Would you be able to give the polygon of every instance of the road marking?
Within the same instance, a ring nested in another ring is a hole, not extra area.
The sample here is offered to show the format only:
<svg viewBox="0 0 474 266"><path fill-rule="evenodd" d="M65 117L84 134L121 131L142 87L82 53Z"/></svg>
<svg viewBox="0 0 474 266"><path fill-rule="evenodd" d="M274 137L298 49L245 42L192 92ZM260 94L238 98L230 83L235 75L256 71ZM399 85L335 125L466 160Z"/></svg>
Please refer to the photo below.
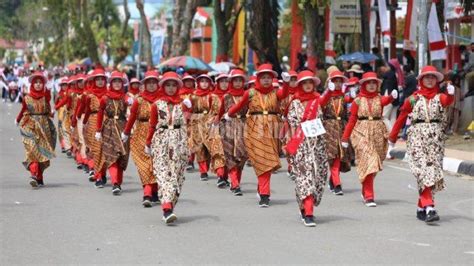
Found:
<svg viewBox="0 0 474 266"><path fill-rule="evenodd" d="M396 170L401 170L406 172L410 172L410 170L405 168L400 167L392 165L388 163L386 165L391 168L398 169Z"/></svg>
<svg viewBox="0 0 474 266"><path fill-rule="evenodd" d="M397 239L388 239L389 241L400 242L409 244L419 246L426 247L430 247L431 245L432 244L425 243L421 243L408 241Z"/></svg>
<svg viewBox="0 0 474 266"><path fill-rule="evenodd" d="M474 251L467 251L463 253L468 254L474 255Z"/></svg>

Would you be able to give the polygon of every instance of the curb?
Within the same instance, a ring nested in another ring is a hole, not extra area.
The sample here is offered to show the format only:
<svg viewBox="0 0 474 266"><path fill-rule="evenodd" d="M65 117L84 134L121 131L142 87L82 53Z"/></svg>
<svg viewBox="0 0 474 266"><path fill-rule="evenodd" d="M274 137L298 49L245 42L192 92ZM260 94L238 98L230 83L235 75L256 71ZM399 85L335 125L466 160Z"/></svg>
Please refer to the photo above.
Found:
<svg viewBox="0 0 474 266"><path fill-rule="evenodd" d="M474 161L465 160L461 160L449 157L444 157L443 160L443 170L455 173L460 174L471 176L474 176ZM396 159L399 159L405 161L407 160L406 151L407 150L398 149L394 149L390 151L390 155Z"/></svg>

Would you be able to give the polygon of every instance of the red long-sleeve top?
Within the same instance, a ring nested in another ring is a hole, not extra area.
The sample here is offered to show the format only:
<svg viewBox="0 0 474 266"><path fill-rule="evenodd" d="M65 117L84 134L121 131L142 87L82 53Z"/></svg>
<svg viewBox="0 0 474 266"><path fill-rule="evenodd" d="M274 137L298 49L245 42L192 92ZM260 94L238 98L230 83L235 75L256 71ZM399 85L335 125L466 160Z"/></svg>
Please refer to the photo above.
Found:
<svg viewBox="0 0 474 266"><path fill-rule="evenodd" d="M390 142L395 143L398 137L398 135L399 131L403 128L405 124L409 114L412 112L413 108L412 103L410 99L411 97L407 99L406 99L402 106L400 110L401 111L393 127L391 133L390 131L389 140ZM440 102L443 107L446 107L450 105L454 102L454 95L442 94L440 96ZM416 97L418 96L414 96L412 97ZM417 98L414 99L417 100Z"/></svg>
<svg viewBox="0 0 474 266"><path fill-rule="evenodd" d="M91 101L89 97L85 97L84 112L84 116L83 123L84 125L88 123L87 122L91 113L90 105L90 101Z"/></svg>
<svg viewBox="0 0 474 266"><path fill-rule="evenodd" d="M228 114L230 116L232 116L243 108L243 107L248 105L250 100L250 96L249 94L250 90L246 90L248 91L245 91L241 100L236 104L229 109ZM288 88L287 86L283 86L280 90L279 88L276 95L278 100L282 100L288 96Z"/></svg>
<svg viewBox="0 0 474 266"><path fill-rule="evenodd" d="M69 92L66 92L64 97L57 103L56 102L55 109L57 110L66 105L69 107L71 106L72 102L71 96Z"/></svg>
<svg viewBox="0 0 474 266"><path fill-rule="evenodd" d="M343 142L348 142L348 141L358 119L358 108L357 101L354 101L351 106L350 117L343 134L342 139ZM389 96L384 96L382 97L381 98L381 103L382 107L383 107L389 104L394 100L393 97ZM382 117L382 113L379 113L380 117Z"/></svg>
<svg viewBox="0 0 474 266"><path fill-rule="evenodd" d="M156 128L156 126L158 123L158 111L156 103L151 106L150 115L149 130L146 141L146 145L149 147L151 144L152 139Z"/></svg>
<svg viewBox="0 0 474 266"><path fill-rule="evenodd" d="M77 123L77 119L79 119L84 113L87 102L87 98L88 98L84 93L81 97L81 99L77 104L71 119L71 125L74 127L76 127Z"/></svg>

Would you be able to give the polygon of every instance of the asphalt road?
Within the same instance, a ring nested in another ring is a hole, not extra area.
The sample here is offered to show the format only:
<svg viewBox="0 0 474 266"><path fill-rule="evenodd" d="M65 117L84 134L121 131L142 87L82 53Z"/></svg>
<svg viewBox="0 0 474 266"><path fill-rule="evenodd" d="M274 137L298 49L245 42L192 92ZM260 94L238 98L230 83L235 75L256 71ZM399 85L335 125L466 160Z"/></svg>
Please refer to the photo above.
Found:
<svg viewBox="0 0 474 266"><path fill-rule="evenodd" d="M0 265L25 264L257 264L447 264L470 264L474 263L474 183L471 179L450 175L446 175L447 189L435 196L441 220L436 225L428 226L415 218L417 196L416 185L404 162L386 162L384 171L376 177L375 186L377 208L368 208L363 205L360 196L360 188L355 171L342 175L345 196L336 196L326 191L321 204L315 211L317 225L314 229L302 226L294 194L294 183L287 178L285 171L281 170L272 177L271 208L258 209L256 197L256 179L252 168L245 167L242 185L244 196L235 198L228 190L217 190L215 177L202 183L197 172L187 174L182 196L175 211L179 222L174 226L165 226L161 220L162 212L158 205L147 209L141 206L141 186L132 159L126 172L122 196L112 196L110 185L103 189L95 189L83 173L75 168L73 161L59 153L45 173L46 187L33 191L28 184L28 174L21 164L24 154L19 131L12 123L19 109L18 105L0 103L0 221Z"/></svg>

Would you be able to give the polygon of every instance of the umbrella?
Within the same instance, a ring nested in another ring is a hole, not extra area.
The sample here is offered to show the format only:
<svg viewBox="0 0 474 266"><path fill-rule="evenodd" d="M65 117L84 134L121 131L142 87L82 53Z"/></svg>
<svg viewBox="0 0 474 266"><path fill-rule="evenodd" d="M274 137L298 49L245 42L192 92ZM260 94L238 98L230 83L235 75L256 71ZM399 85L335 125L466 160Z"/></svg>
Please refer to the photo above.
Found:
<svg viewBox="0 0 474 266"><path fill-rule="evenodd" d="M221 62L217 63L213 62L209 64L213 69L220 73L224 73L228 74L233 68L236 68L236 65L230 62Z"/></svg>
<svg viewBox="0 0 474 266"><path fill-rule="evenodd" d="M364 63L368 63L372 61L376 60L379 58L375 55L370 53L362 52L354 52L356 53L346 54L339 57L338 58L339 61L346 61Z"/></svg>
<svg viewBox="0 0 474 266"><path fill-rule="evenodd" d="M214 69L200 59L189 56L177 56L179 57L174 57L167 60L158 65L158 67L162 72L165 70L175 70L180 67L184 68L187 73L193 74L206 73Z"/></svg>

